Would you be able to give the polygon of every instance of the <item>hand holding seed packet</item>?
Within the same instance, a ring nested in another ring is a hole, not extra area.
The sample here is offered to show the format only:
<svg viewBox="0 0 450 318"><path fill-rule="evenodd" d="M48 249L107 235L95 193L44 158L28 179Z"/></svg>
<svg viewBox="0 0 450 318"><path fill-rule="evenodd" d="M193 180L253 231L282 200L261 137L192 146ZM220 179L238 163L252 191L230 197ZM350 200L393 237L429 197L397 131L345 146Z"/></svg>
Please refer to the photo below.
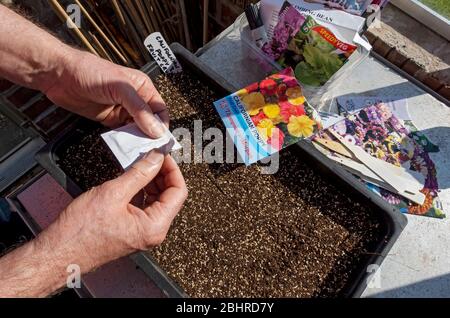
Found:
<svg viewBox="0 0 450 318"><path fill-rule="evenodd" d="M311 137L315 133L321 129L321 122L319 114L310 106L303 95L301 87L295 77L292 69L288 68L281 72L270 76L258 83L251 84L235 93L215 102L214 104L229 134L233 139L239 154L245 163L249 165L267 157L305 138Z"/></svg>
<svg viewBox="0 0 450 318"><path fill-rule="evenodd" d="M357 46L342 41L332 32L327 28L317 23L313 17L304 15L295 9L287 0L280 11L278 24L275 26L272 38L262 49L264 53L283 67L292 67L295 71L295 76L302 84L315 87L323 86L348 60L349 58L357 48Z"/></svg>

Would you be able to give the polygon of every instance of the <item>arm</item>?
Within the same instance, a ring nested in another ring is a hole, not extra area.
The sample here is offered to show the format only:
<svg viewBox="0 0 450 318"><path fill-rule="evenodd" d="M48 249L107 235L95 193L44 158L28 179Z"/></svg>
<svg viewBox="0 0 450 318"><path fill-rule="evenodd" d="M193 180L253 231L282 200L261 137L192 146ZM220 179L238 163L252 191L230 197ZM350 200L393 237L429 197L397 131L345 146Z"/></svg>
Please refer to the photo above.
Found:
<svg viewBox="0 0 450 318"><path fill-rule="evenodd" d="M0 259L0 297L27 296L44 296L65 285L67 265L78 264L83 274L103 264L138 250L145 250L161 243L165 237L173 219L180 209L187 195L186 185L178 167L171 157L153 152L120 177L91 190L74 200L61 214L57 220L34 240ZM168 113L165 105L149 78L141 72L113 64L89 54L71 48L6 8L0 4L0 76L20 84L43 91L55 103L79 114L109 126L118 126L132 119L150 136L158 136L163 129L152 113L159 114L164 123L168 124ZM132 198L143 188L147 188L150 199L144 208L139 208L131 204Z"/></svg>
<svg viewBox="0 0 450 318"><path fill-rule="evenodd" d="M63 286L67 276L66 268L68 264L71 264L68 258L69 254L68 251L63 253L60 257L55 257L53 247L45 244L38 239L36 239L13 251L0 259L0 297L44 297L54 292Z"/></svg>
<svg viewBox="0 0 450 318"><path fill-rule="evenodd" d="M58 105L90 119L98 121L107 126L114 127L122 125L133 119L143 131L151 137L158 137L163 134L164 128L153 114L157 113L164 123L168 126L169 116L164 102L147 75L137 70L124 67L109 62L91 54L70 47L9 9L0 4L0 76L18 84L42 91L51 100Z"/></svg>
<svg viewBox="0 0 450 318"><path fill-rule="evenodd" d="M187 196L186 185L179 169L174 160L158 151L153 151L120 177L91 190L74 200L61 214L56 221L40 234L37 238L0 259L0 297L42 297L52 293L65 285L68 274L67 267L72 264L78 265L82 273L86 273L106 263L139 250L147 250L162 243L174 218L182 206ZM143 208L129 204L142 187L146 190L148 199Z"/></svg>
<svg viewBox="0 0 450 318"><path fill-rule="evenodd" d="M60 41L51 35L2 5L0 5L0 40L0 76L18 84L45 92L51 87L56 79L60 77L63 71L64 59L68 56L75 54L75 50Z"/></svg>

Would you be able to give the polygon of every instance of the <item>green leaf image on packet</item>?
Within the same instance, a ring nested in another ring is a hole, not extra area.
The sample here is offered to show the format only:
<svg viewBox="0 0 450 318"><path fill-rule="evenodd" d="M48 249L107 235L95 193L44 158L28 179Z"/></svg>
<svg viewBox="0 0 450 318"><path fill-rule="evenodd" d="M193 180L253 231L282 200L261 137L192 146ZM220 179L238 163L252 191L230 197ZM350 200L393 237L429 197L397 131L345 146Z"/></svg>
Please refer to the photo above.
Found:
<svg viewBox="0 0 450 318"><path fill-rule="evenodd" d="M306 17L294 8L287 0L283 5L279 15L279 20L274 30L274 34L270 42L263 47L263 52L283 67L292 67L295 71L295 76L302 84L315 87L323 86L348 60L351 55L358 47L340 40L327 28L319 24L310 16Z"/></svg>

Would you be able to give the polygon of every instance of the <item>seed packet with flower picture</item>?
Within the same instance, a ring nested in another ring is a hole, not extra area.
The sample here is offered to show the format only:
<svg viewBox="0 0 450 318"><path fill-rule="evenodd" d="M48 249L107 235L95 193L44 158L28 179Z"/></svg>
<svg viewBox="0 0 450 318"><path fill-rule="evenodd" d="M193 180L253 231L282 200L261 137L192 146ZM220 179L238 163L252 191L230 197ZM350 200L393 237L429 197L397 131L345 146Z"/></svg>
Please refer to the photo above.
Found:
<svg viewBox="0 0 450 318"><path fill-rule="evenodd" d="M367 187L404 213L428 216L438 218L444 218L445 214L438 196L439 186L437 168L429 153L440 151L438 147L433 144L422 134L415 127L410 120L404 121L396 116L393 110L388 103L377 102L369 106L348 114L345 119L333 125L332 129L352 144L362 147L366 152L374 157L399 167L403 167L422 176L424 180L424 186L421 191L425 196L425 202L421 205L415 204L407 200L398 194L388 191L367 181ZM334 140L326 129L317 134L317 137ZM354 99L358 102L358 98Z"/></svg>
<svg viewBox="0 0 450 318"><path fill-rule="evenodd" d="M272 75L257 83L252 84L214 103L217 110L229 134L233 139L239 154L247 166L277 152L286 147L295 143L304 138L310 137L322 128L320 117L316 110L309 105L304 96L292 69L288 68L276 74Z"/></svg>

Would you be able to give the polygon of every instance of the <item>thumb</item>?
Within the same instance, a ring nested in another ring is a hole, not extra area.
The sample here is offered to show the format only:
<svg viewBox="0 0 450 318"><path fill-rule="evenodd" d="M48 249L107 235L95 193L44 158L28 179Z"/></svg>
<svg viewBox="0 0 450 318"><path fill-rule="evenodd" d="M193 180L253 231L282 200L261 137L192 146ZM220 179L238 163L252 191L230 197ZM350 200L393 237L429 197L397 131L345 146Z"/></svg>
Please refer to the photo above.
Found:
<svg viewBox="0 0 450 318"><path fill-rule="evenodd" d="M162 150L158 149L154 149L146 155L140 160L134 164L121 176L115 179L113 182L117 183L119 187L123 189L125 195L130 201L139 191L145 187L157 176L160 171L165 158L165 154Z"/></svg>
<svg viewBox="0 0 450 318"><path fill-rule="evenodd" d="M163 125L161 121L154 115L150 107L147 102L142 99L137 92L131 85L124 84L119 86L118 92L119 98L123 107L124 107L133 118L135 122L143 132L152 138L157 138L161 137L164 133L166 129Z"/></svg>

